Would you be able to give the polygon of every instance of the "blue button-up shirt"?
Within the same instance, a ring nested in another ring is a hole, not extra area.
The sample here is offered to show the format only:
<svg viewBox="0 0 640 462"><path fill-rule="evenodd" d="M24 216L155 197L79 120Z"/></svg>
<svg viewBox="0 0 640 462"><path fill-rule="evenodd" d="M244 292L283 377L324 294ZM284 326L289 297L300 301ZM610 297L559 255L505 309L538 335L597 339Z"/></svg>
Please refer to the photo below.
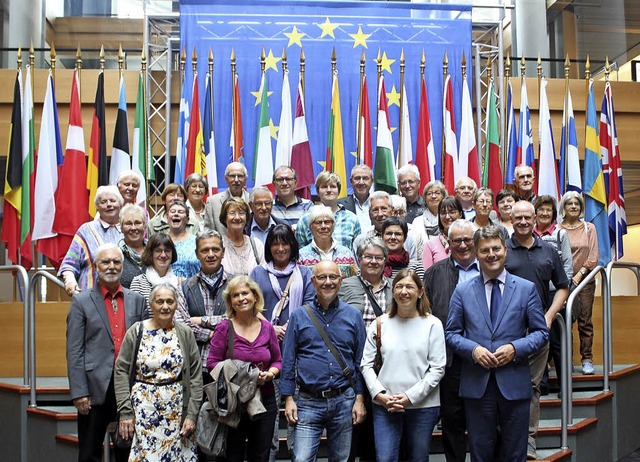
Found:
<svg viewBox="0 0 640 462"><path fill-rule="evenodd" d="M292 310L283 344L283 365L280 383L282 396L294 396L296 383L310 390L318 392L323 390L343 388L349 385L349 381L344 375L337 360L330 351L304 308ZM352 371L356 386L356 393L362 394L364 386L359 367L362 357L366 333L362 316L359 310L339 300L334 301L325 312L316 300L310 305L348 367Z"/></svg>

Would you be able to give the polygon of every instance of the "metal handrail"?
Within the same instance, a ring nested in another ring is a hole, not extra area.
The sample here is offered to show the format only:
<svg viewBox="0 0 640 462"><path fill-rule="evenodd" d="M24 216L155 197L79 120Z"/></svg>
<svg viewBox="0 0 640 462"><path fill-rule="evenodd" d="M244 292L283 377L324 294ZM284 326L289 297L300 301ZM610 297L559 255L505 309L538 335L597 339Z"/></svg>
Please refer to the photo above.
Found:
<svg viewBox="0 0 640 462"><path fill-rule="evenodd" d="M33 274L26 299L28 303L29 311L29 341L28 345L29 357L29 368L30 378L29 382L30 390L30 407L36 407L37 394L36 385L36 331L35 327L36 321L35 312L37 280L43 277L54 283L60 287L64 288L64 284L55 276L44 270L38 270Z"/></svg>
<svg viewBox="0 0 640 462"><path fill-rule="evenodd" d="M29 360L27 352L28 352L29 340L29 307L27 294L29 287L29 281L28 274L24 267L17 265L4 265L0 267L0 272L16 271L20 276L19 278L22 283L24 292L23 299L23 317L24 321L23 342L23 386L29 386Z"/></svg>
<svg viewBox="0 0 640 462"><path fill-rule="evenodd" d="M567 419L568 424L572 422L572 342L568 340L572 338L572 322L565 322L566 348L564 358L561 367L562 380L561 383L562 399L563 403L566 407ZM576 288L569 296L566 304L565 321L569 321L572 319L571 314L574 302L578 295L588 283L590 283L600 273L602 281L603 318L606 317L607 305L610 296L608 278L605 268L601 266L596 266L580 283ZM604 391L609 391L609 379L608 372L605 367L604 374ZM604 326L603 330L604 342L608 337L607 326Z"/></svg>
<svg viewBox="0 0 640 462"><path fill-rule="evenodd" d="M569 402L565 400L561 400L561 449L565 450L569 449L568 444L568 428ZM561 314L557 313L555 316L555 321L559 323L561 334L561 357L565 359L568 341L565 328L565 320ZM561 391L563 386L564 380L561 379Z"/></svg>

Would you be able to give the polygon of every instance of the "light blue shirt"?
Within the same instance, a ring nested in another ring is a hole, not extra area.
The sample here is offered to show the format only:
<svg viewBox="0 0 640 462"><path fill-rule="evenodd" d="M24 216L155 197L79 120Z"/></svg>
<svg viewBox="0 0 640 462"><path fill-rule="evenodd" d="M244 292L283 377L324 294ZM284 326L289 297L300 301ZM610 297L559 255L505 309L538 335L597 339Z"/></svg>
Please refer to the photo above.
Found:
<svg viewBox="0 0 640 462"><path fill-rule="evenodd" d="M276 224L272 217L270 217L270 220L266 230L263 230L257 223L253 218L250 232L251 236L256 238L260 240L263 244L266 242L266 238L269 232Z"/></svg>
<svg viewBox="0 0 640 462"><path fill-rule="evenodd" d="M454 264L458 271L458 284L469 281L480 274L479 266L476 258L467 268L464 267L454 260Z"/></svg>

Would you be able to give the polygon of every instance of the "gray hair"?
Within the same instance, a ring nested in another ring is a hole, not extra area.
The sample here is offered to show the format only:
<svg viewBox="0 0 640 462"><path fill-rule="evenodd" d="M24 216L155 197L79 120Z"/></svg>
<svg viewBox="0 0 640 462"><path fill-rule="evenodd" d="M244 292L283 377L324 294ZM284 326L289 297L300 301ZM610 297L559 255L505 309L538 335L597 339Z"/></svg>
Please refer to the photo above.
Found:
<svg viewBox="0 0 640 462"><path fill-rule="evenodd" d="M358 246L356 253L357 260L361 260L364 254L368 249L376 247L382 250L386 261L388 257L388 250L383 240L377 237L369 237L362 240Z"/></svg>
<svg viewBox="0 0 640 462"><path fill-rule="evenodd" d="M277 173L283 170L288 170L292 172L293 176L293 178L297 180L297 174L295 170L291 167L286 165L281 165L275 169L273 175L272 179L274 182L277 174Z"/></svg>
<svg viewBox="0 0 640 462"><path fill-rule="evenodd" d="M489 195L491 198L492 202L494 202L494 193L490 188L484 187L482 187L477 189L474 195L473 201L476 202L481 195Z"/></svg>
<svg viewBox="0 0 640 462"><path fill-rule="evenodd" d="M428 182L423 189L423 199L425 199L427 192L434 188L436 188L440 189L443 193L443 197L445 197L449 195L445 185L444 184L444 183L438 180L433 180L429 182Z"/></svg>
<svg viewBox="0 0 640 462"><path fill-rule="evenodd" d="M218 238L222 245L223 241L221 234L217 231L212 229L211 230L207 230L201 231L197 233L195 238L196 244L196 249L198 249L200 242L205 239L214 238Z"/></svg>
<svg viewBox="0 0 640 462"><path fill-rule="evenodd" d="M370 204L373 200L386 199L389 203L391 206L391 202L390 195L387 191L378 190L370 194L369 199Z"/></svg>
<svg viewBox="0 0 640 462"><path fill-rule="evenodd" d="M474 242L474 246L478 249L479 243L482 240L492 239L499 238L504 248L506 246L505 242L505 236L501 228L493 225L488 225L490 226L483 227L476 230L473 238Z"/></svg>
<svg viewBox="0 0 640 462"><path fill-rule="evenodd" d="M401 175L409 174L413 174L416 177L419 182L420 180L420 174L419 170L416 165L412 164L406 164L398 169L397 174L397 176L398 182Z"/></svg>
<svg viewBox="0 0 640 462"><path fill-rule="evenodd" d="M123 219L125 215L133 213L138 214L142 219L144 226L146 227L148 222L147 218L147 214L145 210L140 206L136 204L128 203L123 206L120 211L119 216L120 225L122 226Z"/></svg>
<svg viewBox="0 0 640 462"><path fill-rule="evenodd" d="M310 209L309 220L309 224L314 223L318 218L323 217L327 217L332 220L335 225L335 215L330 207L322 205L315 205Z"/></svg>
<svg viewBox="0 0 640 462"><path fill-rule="evenodd" d="M269 189L270 188L268 188L264 186L256 186L258 187L254 187L250 193L249 198L249 203L253 203L254 201L255 195L261 193L268 193L272 201L273 199L273 195Z"/></svg>
<svg viewBox="0 0 640 462"><path fill-rule="evenodd" d="M161 282L154 286L153 287L150 292L148 299L150 304L151 302L154 298L156 293L160 290L166 289L171 291L177 304L177 299L178 297L177 292L177 288L171 284L167 282Z"/></svg>
<svg viewBox="0 0 640 462"><path fill-rule="evenodd" d="M521 164L521 165L516 166L514 170L514 177L517 178L518 178L521 173L521 170L525 169L529 169L531 172L534 178L535 178L535 174L534 169L530 166L525 164Z"/></svg>
<svg viewBox="0 0 640 462"><path fill-rule="evenodd" d="M95 194L94 203L97 208L102 198L102 196L107 194L114 195L119 203L120 208L124 205L124 200L122 196L119 191L118 187L115 185L104 185L98 187Z"/></svg>
<svg viewBox="0 0 640 462"><path fill-rule="evenodd" d="M373 177L373 173L372 168L365 164L358 164L353 167L351 171L350 178L350 179L354 177L354 172L358 170L365 171L372 179Z"/></svg>
<svg viewBox="0 0 640 462"><path fill-rule="evenodd" d="M248 175L248 172L245 165L239 162L232 162L226 166L224 173L224 176L228 176L229 170L234 167L241 166L243 170L245 177L249 176Z"/></svg>
<svg viewBox="0 0 640 462"><path fill-rule="evenodd" d="M110 250L116 250L119 254L121 259L125 259L122 251L116 244L112 243L106 243L97 247L95 251L94 250L93 258L94 262L98 261L103 253Z"/></svg>
<svg viewBox="0 0 640 462"><path fill-rule="evenodd" d="M407 205L406 198L401 196L397 195L394 194L389 196L391 208L394 210L402 210L407 213Z"/></svg>
<svg viewBox="0 0 640 462"><path fill-rule="evenodd" d="M469 180L471 183L474 189L477 189L477 183L472 178L468 177L463 177L459 179L458 179L455 184L455 189L457 189L462 181Z"/></svg>
<svg viewBox="0 0 640 462"><path fill-rule="evenodd" d="M139 185L141 182L141 177L139 173L133 170L124 170L118 174L116 181L116 185L119 185L121 181L122 181L126 178L130 178L128 177L135 178L138 182Z"/></svg>
<svg viewBox="0 0 640 462"><path fill-rule="evenodd" d="M451 238L452 234L457 231L471 230L472 234L479 228L476 224L465 219L458 219L453 222L450 226L448 232L448 238Z"/></svg>
<svg viewBox="0 0 640 462"><path fill-rule="evenodd" d="M565 207L568 201L574 199L578 200L580 207L580 213L579 218L583 219L585 215L585 205L583 195L575 191L567 191L562 197L560 204L558 213L563 220L565 217Z"/></svg>
<svg viewBox="0 0 640 462"><path fill-rule="evenodd" d="M206 191L209 191L209 187L207 179L202 175L198 173L191 173L185 180L184 186L185 190L189 190L188 189L192 183L198 182L202 183Z"/></svg>

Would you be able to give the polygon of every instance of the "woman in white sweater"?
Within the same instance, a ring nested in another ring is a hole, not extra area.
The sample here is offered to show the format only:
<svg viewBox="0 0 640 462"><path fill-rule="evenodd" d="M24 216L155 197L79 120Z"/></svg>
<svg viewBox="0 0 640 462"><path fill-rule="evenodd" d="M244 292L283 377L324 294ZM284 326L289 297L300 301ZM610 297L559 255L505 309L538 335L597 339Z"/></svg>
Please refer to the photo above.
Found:
<svg viewBox="0 0 640 462"><path fill-rule="evenodd" d="M393 300L389 311L369 326L361 366L363 376L374 402L373 411L374 430L376 435L376 461L381 462L398 461L401 436L405 437L407 443L408 459L414 462L429 461L430 436L438 420L440 402L438 385L444 374L446 359L444 332L441 322L431 314L421 278L413 270L402 270L394 277L392 288ZM374 368L375 359L378 348L376 340L378 329L377 322L381 322L380 349L382 365L377 374Z"/></svg>

